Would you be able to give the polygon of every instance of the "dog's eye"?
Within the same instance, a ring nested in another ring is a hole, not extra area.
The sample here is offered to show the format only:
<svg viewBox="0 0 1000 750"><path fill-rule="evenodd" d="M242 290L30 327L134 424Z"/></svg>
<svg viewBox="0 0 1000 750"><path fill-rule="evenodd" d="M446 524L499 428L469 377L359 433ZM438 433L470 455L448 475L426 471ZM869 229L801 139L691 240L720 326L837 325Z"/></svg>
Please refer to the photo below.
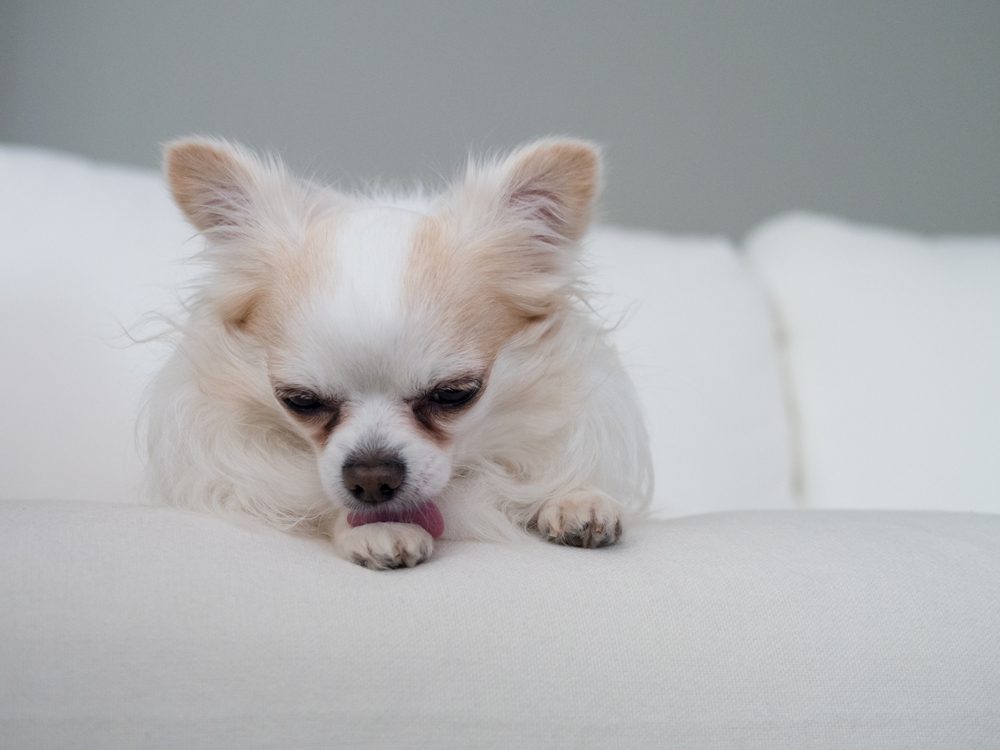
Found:
<svg viewBox="0 0 1000 750"><path fill-rule="evenodd" d="M480 385L477 381L459 386L446 386L438 388L431 392L430 399L433 403L446 407L456 407L464 405L470 401L476 396L480 389Z"/></svg>
<svg viewBox="0 0 1000 750"><path fill-rule="evenodd" d="M291 410L301 413L306 413L314 411L322 407L323 403L319 398L312 394L303 392L293 393L281 397L282 402Z"/></svg>

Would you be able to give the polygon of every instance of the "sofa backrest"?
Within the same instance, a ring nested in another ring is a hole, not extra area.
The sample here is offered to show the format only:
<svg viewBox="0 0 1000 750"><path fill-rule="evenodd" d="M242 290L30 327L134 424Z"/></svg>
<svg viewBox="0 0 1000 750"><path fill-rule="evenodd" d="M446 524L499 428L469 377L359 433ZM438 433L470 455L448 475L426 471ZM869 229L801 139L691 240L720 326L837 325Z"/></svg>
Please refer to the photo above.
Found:
<svg viewBox="0 0 1000 750"><path fill-rule="evenodd" d="M137 326L145 310L171 308L172 286L185 272L175 260L196 251L197 244L185 241L192 235L172 209L165 190L154 176L144 171L97 165L63 155L18 148L0 148L0 229L4 235L0 260L0 386L4 401L0 431L0 498L53 498L127 502L137 500L139 466L134 425L144 384L168 351L162 346L132 344L128 335L148 335L156 326Z"/></svg>
<svg viewBox="0 0 1000 750"><path fill-rule="evenodd" d="M593 284L609 296L598 301L607 322L622 321L613 335L639 391L648 421L656 475L656 511L670 515L741 509L796 508L792 492L792 449L770 317L764 294L742 256L724 238L678 237L599 226L592 232L585 249L593 270Z"/></svg>
<svg viewBox="0 0 1000 750"><path fill-rule="evenodd" d="M810 507L951 510L1000 512L1000 237L926 237L805 214L792 214L772 220L754 231L747 242L748 256L766 286L775 311L800 454L800 492Z"/></svg>

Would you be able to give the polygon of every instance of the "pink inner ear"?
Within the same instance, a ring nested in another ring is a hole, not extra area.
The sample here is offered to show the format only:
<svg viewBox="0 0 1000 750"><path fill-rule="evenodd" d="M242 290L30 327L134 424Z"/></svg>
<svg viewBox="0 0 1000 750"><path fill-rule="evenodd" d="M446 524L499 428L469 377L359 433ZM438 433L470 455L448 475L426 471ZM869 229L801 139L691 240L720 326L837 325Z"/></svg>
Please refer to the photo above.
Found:
<svg viewBox="0 0 1000 750"><path fill-rule="evenodd" d="M533 218L543 223L559 236L555 237L549 235L535 235L533 239L550 244L554 244L558 237L564 237L565 222L560 211L561 205L555 192L540 187L526 186L513 191L509 201L510 206L517 210L527 210Z"/></svg>
<svg viewBox="0 0 1000 750"><path fill-rule="evenodd" d="M199 210L210 230L223 230L218 232L219 235L224 234L224 230L239 225L235 217L249 214L249 200L246 195L235 188L216 188L207 189L205 197Z"/></svg>

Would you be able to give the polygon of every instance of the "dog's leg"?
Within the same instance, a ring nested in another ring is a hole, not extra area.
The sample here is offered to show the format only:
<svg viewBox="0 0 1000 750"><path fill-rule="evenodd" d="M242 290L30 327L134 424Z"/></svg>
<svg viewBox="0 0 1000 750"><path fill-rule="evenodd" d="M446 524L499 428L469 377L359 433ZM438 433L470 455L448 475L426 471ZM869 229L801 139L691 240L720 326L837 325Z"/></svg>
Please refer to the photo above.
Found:
<svg viewBox="0 0 1000 750"><path fill-rule="evenodd" d="M554 543L586 548L604 547L615 543L620 539L622 531L619 506L607 495L599 491L587 489L579 489L561 497L547 500L533 520L531 525L547 540Z"/></svg>
<svg viewBox="0 0 1000 750"><path fill-rule="evenodd" d="M413 524L389 522L374 523L351 527L347 522L345 512L339 512L332 523L331 533L334 546L339 555L352 562L374 570L381 570L415 566L429 558L433 550L433 538L424 528Z"/></svg>

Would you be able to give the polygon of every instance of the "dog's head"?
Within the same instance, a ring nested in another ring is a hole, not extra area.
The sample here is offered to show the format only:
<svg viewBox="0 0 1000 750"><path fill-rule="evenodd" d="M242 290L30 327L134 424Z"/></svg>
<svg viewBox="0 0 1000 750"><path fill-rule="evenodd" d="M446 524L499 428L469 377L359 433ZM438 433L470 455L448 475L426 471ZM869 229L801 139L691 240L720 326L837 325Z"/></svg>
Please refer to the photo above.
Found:
<svg viewBox="0 0 1000 750"><path fill-rule="evenodd" d="M234 346L254 351L247 364L265 370L269 391L259 406L283 413L289 425L314 446L326 494L355 512L396 512L432 501L461 467L455 462L472 435L489 431L489 410L519 397L491 380L498 353L506 347L552 335L571 300L576 279L574 247L588 225L599 179L599 157L593 145L565 138L535 142L500 160L470 165L465 175L435 199L403 201L352 196L292 178L275 159L263 159L235 145L211 139L186 139L167 145L166 172L176 202L207 241L205 256L211 270L200 296L212 316L232 334Z"/></svg>

